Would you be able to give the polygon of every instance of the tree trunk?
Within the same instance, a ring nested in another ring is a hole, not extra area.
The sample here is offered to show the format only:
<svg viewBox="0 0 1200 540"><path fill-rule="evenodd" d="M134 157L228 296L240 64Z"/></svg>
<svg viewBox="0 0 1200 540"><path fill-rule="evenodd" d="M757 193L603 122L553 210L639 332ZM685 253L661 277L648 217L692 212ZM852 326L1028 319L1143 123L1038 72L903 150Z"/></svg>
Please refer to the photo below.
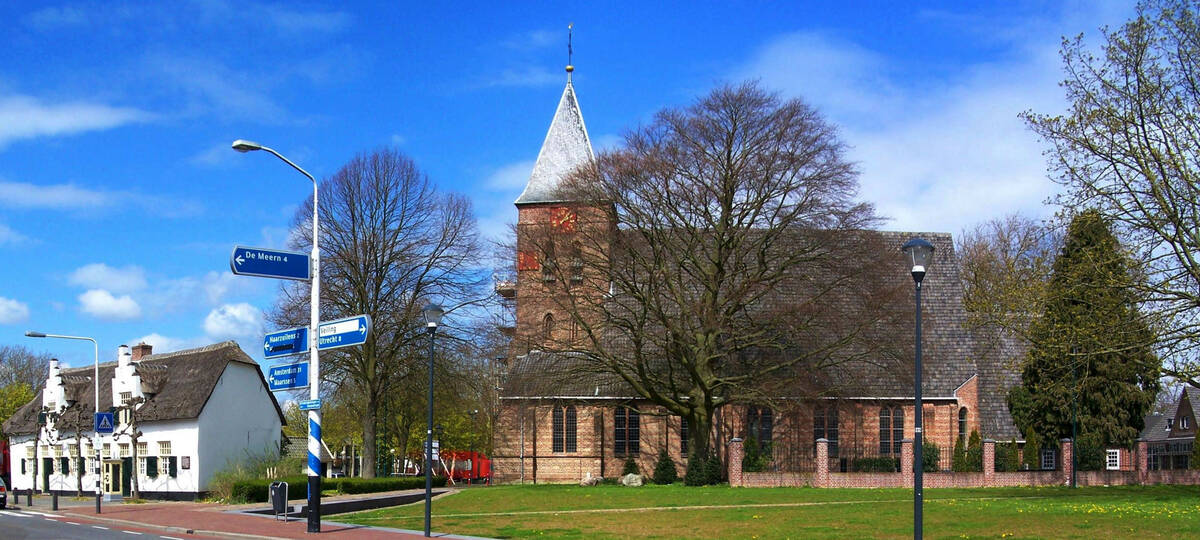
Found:
<svg viewBox="0 0 1200 540"><path fill-rule="evenodd" d="M362 478L375 478L376 440L376 427L377 401L372 398L368 403L366 409L363 414L363 442L361 454L363 463L361 470Z"/></svg>
<svg viewBox="0 0 1200 540"><path fill-rule="evenodd" d="M84 465L86 465L87 460L82 451L81 433L76 432L76 454L75 461L77 484L77 497L82 497L83 495L82 481ZM80 460L82 460L83 465L81 465Z"/></svg>

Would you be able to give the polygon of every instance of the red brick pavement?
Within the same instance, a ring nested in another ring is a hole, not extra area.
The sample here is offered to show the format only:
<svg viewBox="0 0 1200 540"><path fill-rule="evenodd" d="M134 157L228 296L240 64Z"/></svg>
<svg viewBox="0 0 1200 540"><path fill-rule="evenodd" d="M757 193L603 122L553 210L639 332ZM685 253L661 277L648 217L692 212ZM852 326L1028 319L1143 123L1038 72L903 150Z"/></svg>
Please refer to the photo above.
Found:
<svg viewBox="0 0 1200 540"><path fill-rule="evenodd" d="M307 522L303 519L291 518L289 522L276 520L269 516L247 515L230 511L245 510L247 506L233 506L205 503L166 502L160 503L105 505L100 515L96 514L93 506L85 506L60 509L61 514L82 519L134 526L148 526L163 529L168 536L172 533L204 535L232 538L311 538L317 535L307 533ZM423 535L351 525L335 524L336 516L324 516L320 536L333 536L337 538L372 539L390 539L423 538ZM446 537L435 532L434 536Z"/></svg>

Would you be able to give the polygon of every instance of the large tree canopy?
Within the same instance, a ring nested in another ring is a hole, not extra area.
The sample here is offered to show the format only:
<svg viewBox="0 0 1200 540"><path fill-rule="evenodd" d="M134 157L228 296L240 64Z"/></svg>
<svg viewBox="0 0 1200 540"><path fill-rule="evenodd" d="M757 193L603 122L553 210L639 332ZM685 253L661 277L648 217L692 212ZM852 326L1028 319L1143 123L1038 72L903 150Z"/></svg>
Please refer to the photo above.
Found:
<svg viewBox="0 0 1200 540"><path fill-rule="evenodd" d="M1105 31L1102 53L1096 56L1080 37L1064 41L1062 53L1067 78L1063 83L1071 108L1065 115L1026 114L1030 127L1054 146L1048 154L1053 175L1067 188L1059 202L1069 209L1096 208L1114 225L1149 279L1136 284L1157 327L1161 324L1160 349L1169 356L1165 372L1200 387L1200 365L1194 358L1200 339L1200 195L1200 28L1197 24L1197 3L1179 0L1149 0L1138 5L1137 17L1114 31Z"/></svg>
<svg viewBox="0 0 1200 540"><path fill-rule="evenodd" d="M1076 216L1070 224L1062 251L1054 262L1053 273L1046 294L1043 313L1031 324L1032 345L1022 370L1023 386L1015 387L1010 397L1010 407L1019 428L1045 442L1072 436L1072 420L1076 418L1079 437L1094 446L1131 446L1144 426L1144 416L1152 409L1159 387L1159 361L1152 350L1153 335L1140 314L1127 257L1100 213L1090 210Z"/></svg>
<svg viewBox="0 0 1200 540"><path fill-rule="evenodd" d="M366 314L372 318L372 331L361 347L350 347L322 353L321 380L332 381L361 424L364 462L376 463L378 416L388 399L416 399L416 396L396 394L406 377L425 372L427 345L421 309L432 300L452 310L481 298L476 225L469 201L462 196L439 193L409 157L387 149L356 156L332 177L324 180L320 185L321 320ZM308 324L309 285L299 284L284 290L272 321L282 326ZM297 212L293 248L312 248L312 200ZM374 477L374 467L366 467L363 475Z"/></svg>
<svg viewBox="0 0 1200 540"><path fill-rule="evenodd" d="M588 369L616 376L638 394L687 420L693 458L688 464L701 464L710 451L713 411L730 402L753 402L799 392L820 392L829 387L818 379L821 368L854 356L879 358L861 338L876 321L895 314L877 307L890 303L883 297L897 290L880 286L879 256L898 257L897 246L880 247L865 230L877 222L871 207L856 201L857 174L833 128L814 109L798 99L784 100L751 83L718 88L687 107L660 111L650 124L627 133L622 148L599 155L596 166L573 176L563 200L582 201L581 208L575 235L545 234L539 249L544 253L568 253L569 264L551 265L543 270L563 293L552 296L570 314L573 331L562 334L557 349L577 349Z"/></svg>

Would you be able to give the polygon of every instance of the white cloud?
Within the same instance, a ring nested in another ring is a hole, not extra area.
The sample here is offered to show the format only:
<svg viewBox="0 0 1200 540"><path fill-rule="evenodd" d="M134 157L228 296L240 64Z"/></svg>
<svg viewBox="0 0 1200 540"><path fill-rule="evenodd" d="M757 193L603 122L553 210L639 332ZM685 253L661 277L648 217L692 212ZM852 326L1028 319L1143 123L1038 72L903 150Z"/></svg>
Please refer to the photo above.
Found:
<svg viewBox="0 0 1200 540"><path fill-rule="evenodd" d="M174 338L161 335L157 333L152 333L137 339L132 340L128 343L145 343L152 346L152 352L155 354L165 353L202 346L207 344L207 340L199 338Z"/></svg>
<svg viewBox="0 0 1200 540"><path fill-rule="evenodd" d="M1018 211L1034 217L1046 217L1053 211L1041 203L1058 189L1046 176L1041 145L1017 115L1023 110L1054 111L1063 107L1057 82L1060 77L1054 39L1032 46L1027 42L1014 46L1003 62L980 62L940 78L914 77L885 55L836 38L809 33L785 35L768 43L735 75L739 78L761 78L766 87L800 98L817 107L839 130L842 138L849 146L848 157L860 165L861 198L874 203L882 215L894 219L884 228L957 233L982 221Z"/></svg>
<svg viewBox="0 0 1200 540"><path fill-rule="evenodd" d="M74 210L86 210L116 212L126 206L137 206L162 217L173 218L182 218L193 217L203 211L203 205L194 200L170 198L124 191L107 191L67 184L38 185L29 183L0 180L0 207L31 209Z"/></svg>
<svg viewBox="0 0 1200 540"><path fill-rule="evenodd" d="M535 164L534 160L525 160L501 166L488 176L482 187L490 191L511 193L515 201L528 182Z"/></svg>
<svg viewBox="0 0 1200 540"><path fill-rule="evenodd" d="M152 314L159 315L199 307L206 308L220 304L225 297L236 291L251 291L261 286L259 280L240 279L228 271L219 272L211 271L200 277L190 276L159 281L152 285L140 295Z"/></svg>
<svg viewBox="0 0 1200 540"><path fill-rule="evenodd" d="M390 142L392 145L399 146L404 144L408 141L405 137L399 134L393 134L390 138Z"/></svg>
<svg viewBox="0 0 1200 540"><path fill-rule="evenodd" d="M15 95L0 97L0 148L12 141L46 136L67 135L90 131L109 129L132 123L145 122L152 118L151 114L137 109L84 102L74 102L47 104L33 97Z"/></svg>
<svg viewBox="0 0 1200 540"><path fill-rule="evenodd" d="M510 49L526 51L545 47L558 44L566 44L567 34L564 27L564 31L538 30L525 32L514 35L501 42L501 46Z"/></svg>
<svg viewBox="0 0 1200 540"><path fill-rule="evenodd" d="M129 265L122 268L115 268L102 263L92 263L76 269L68 278L69 284L91 289L104 289L118 293L127 293L144 289L147 285L144 269L135 265Z"/></svg>
<svg viewBox="0 0 1200 540"><path fill-rule="evenodd" d="M107 290L99 289L92 289L78 296L81 311L98 318L108 320L128 320L140 317L141 309L137 302L129 295L115 296Z"/></svg>
<svg viewBox="0 0 1200 540"><path fill-rule="evenodd" d="M4 224L0 223L0 246L7 244L21 244L32 241L31 239Z"/></svg>
<svg viewBox="0 0 1200 540"><path fill-rule="evenodd" d="M0 297L0 324L13 324L25 321L29 315L28 305L16 300L3 297Z"/></svg>
<svg viewBox="0 0 1200 540"><path fill-rule="evenodd" d="M214 339L219 339L245 337L253 337L262 335L264 320L262 312L257 308L247 303L239 303L237 304L226 304L212 310L205 319L204 327L207 335Z"/></svg>
<svg viewBox="0 0 1200 540"><path fill-rule="evenodd" d="M236 158L237 152L231 149L228 143L222 143L210 147L192 156L189 161L194 164L212 167L225 166L231 164Z"/></svg>

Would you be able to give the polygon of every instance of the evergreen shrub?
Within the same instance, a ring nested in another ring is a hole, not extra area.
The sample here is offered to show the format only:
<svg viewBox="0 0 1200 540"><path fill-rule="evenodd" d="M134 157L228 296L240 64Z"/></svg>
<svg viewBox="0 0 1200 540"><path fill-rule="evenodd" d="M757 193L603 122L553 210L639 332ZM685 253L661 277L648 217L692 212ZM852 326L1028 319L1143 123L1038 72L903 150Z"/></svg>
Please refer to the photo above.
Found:
<svg viewBox="0 0 1200 540"><path fill-rule="evenodd" d="M636 462L633 457L628 457L624 463L622 472L622 476L630 474L639 474L640 476L640 471Z"/></svg>
<svg viewBox="0 0 1200 540"><path fill-rule="evenodd" d="M653 482L657 484L673 484L678 478L675 463L664 448L659 454L658 459L655 465L653 476Z"/></svg>

